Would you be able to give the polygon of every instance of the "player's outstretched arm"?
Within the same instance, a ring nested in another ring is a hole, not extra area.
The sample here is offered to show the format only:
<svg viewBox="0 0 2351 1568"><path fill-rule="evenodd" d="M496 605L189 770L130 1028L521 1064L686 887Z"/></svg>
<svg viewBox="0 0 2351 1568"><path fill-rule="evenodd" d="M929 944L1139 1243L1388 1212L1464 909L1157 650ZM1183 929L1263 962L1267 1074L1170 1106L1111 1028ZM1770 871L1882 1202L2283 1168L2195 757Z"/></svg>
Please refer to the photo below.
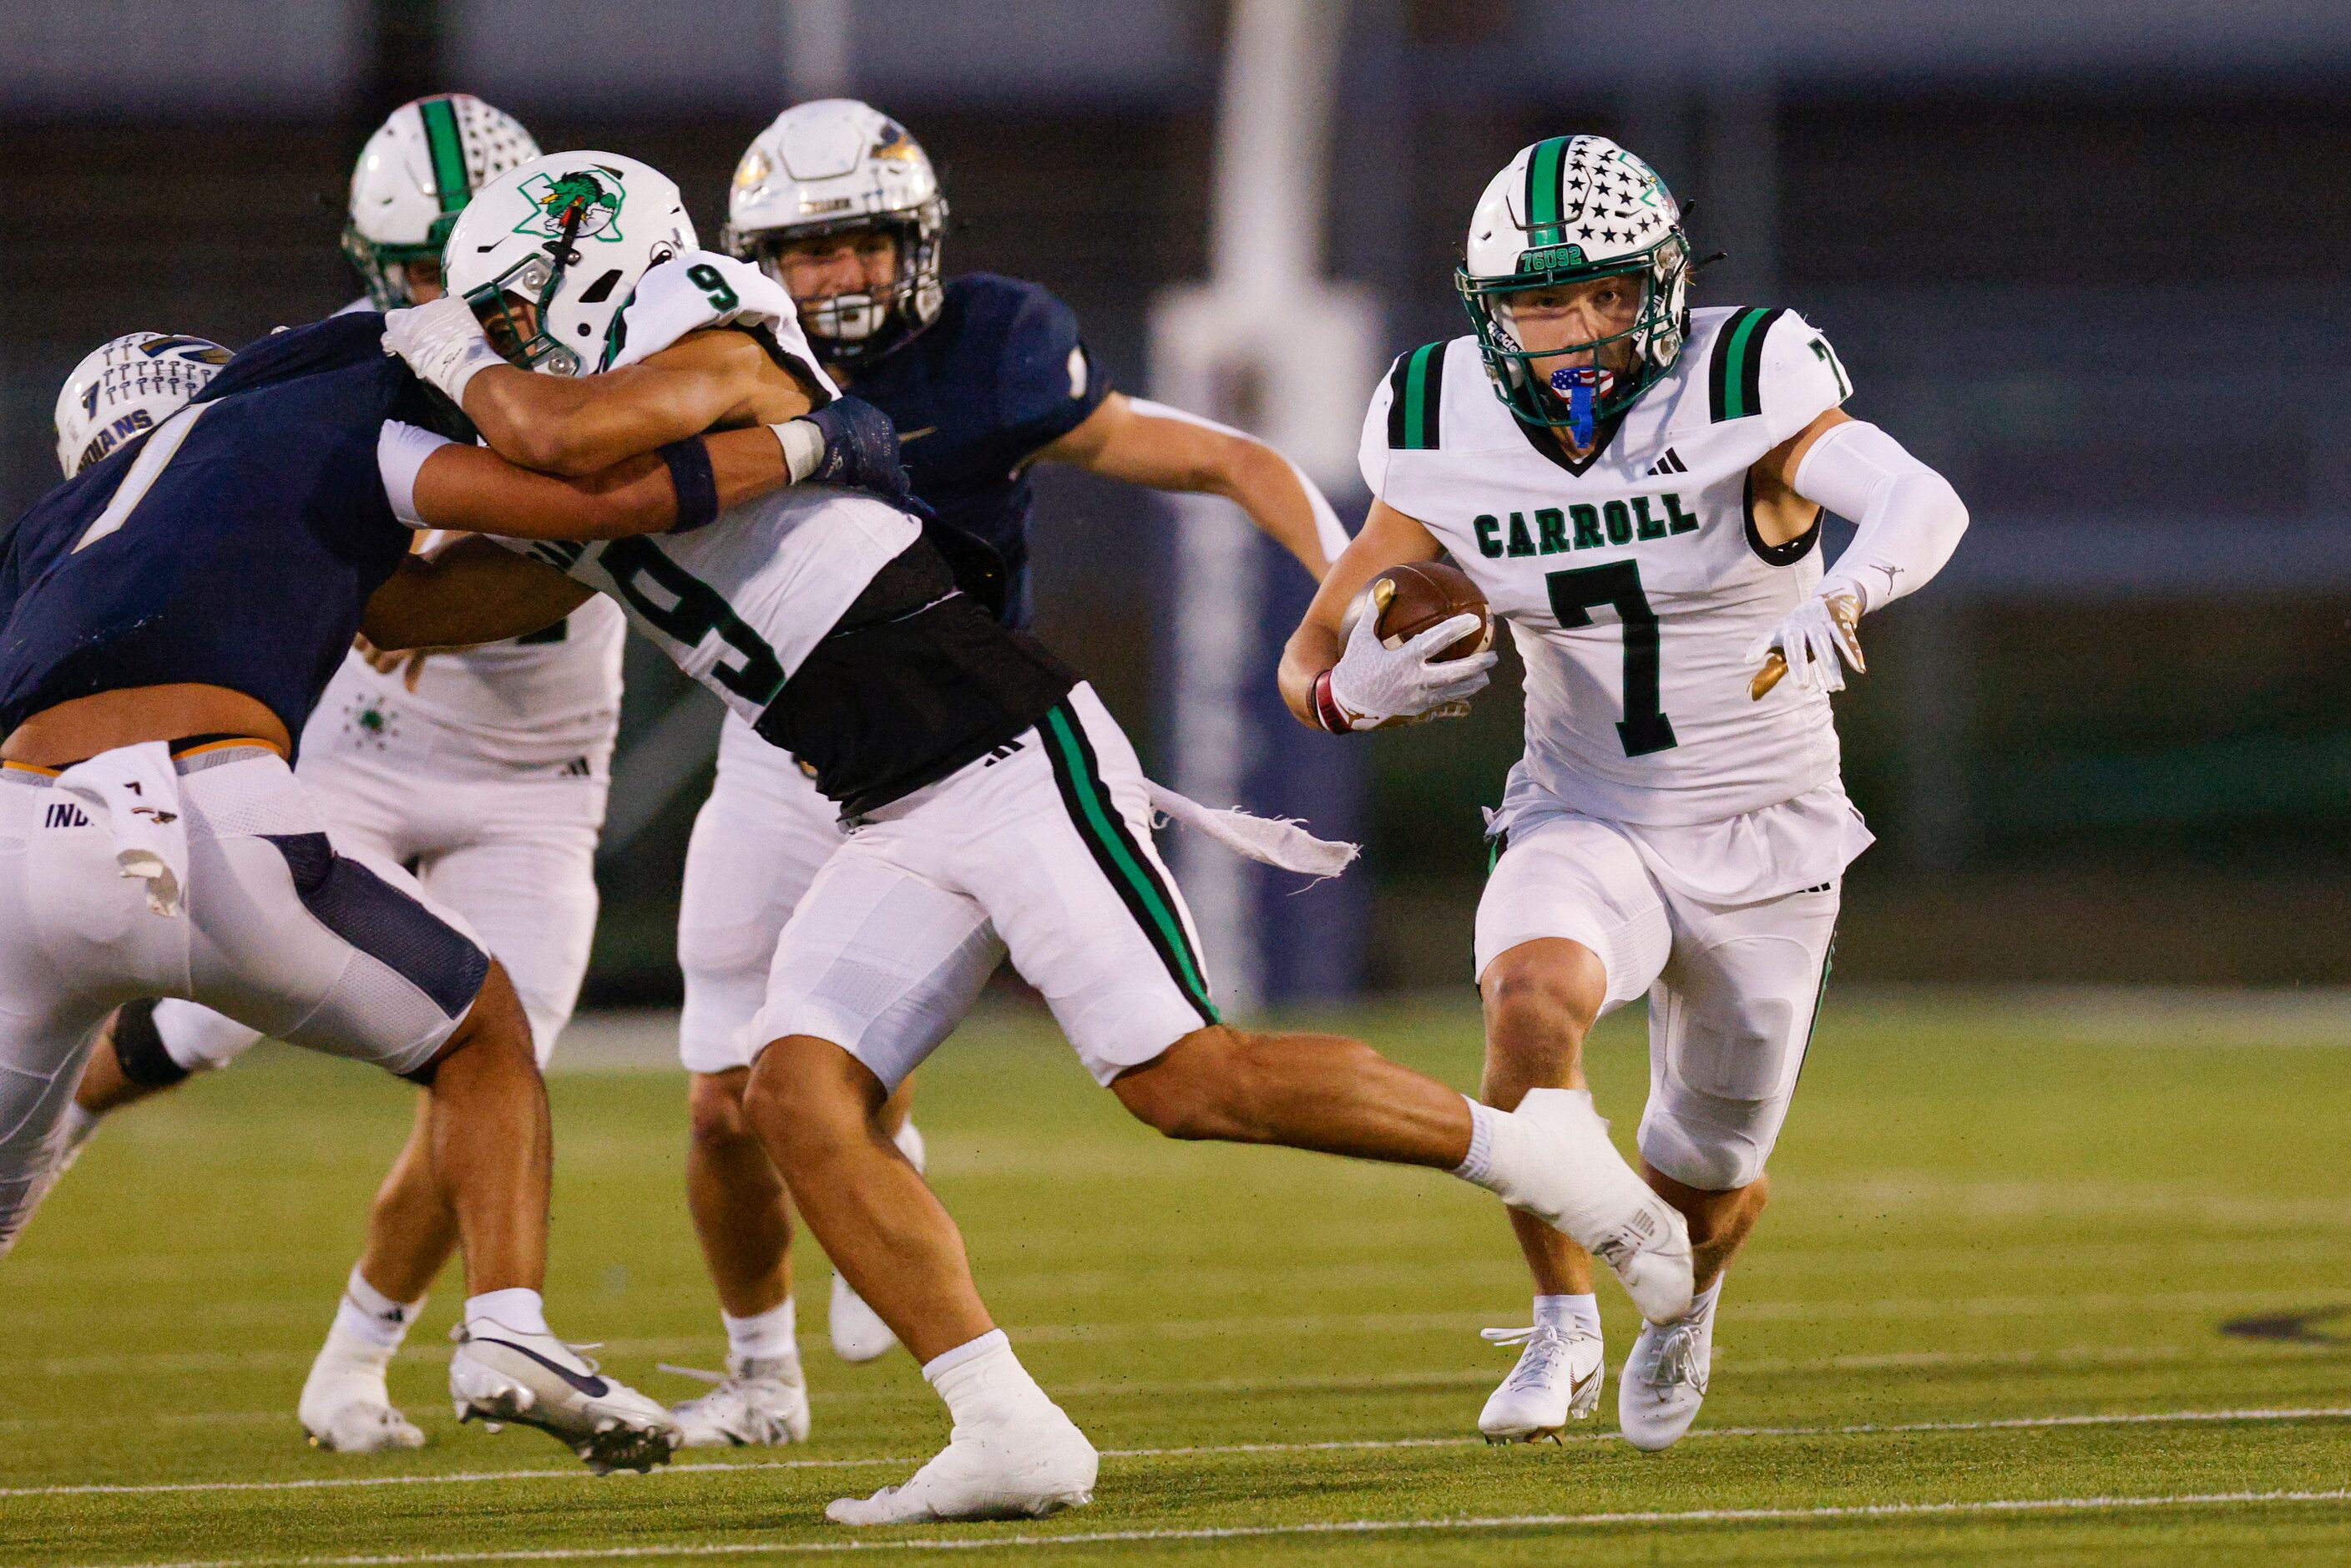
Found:
<svg viewBox="0 0 2351 1568"><path fill-rule="evenodd" d="M681 499L672 464L660 455L633 457L586 476L566 478L532 471L481 448L444 443L424 457L413 480L413 520L435 528L519 538L588 540L620 538L701 525L727 507L780 486L790 480L786 457L777 434L763 427L690 439L679 447L698 447L707 455L708 486Z"/></svg>
<svg viewBox="0 0 2351 1568"><path fill-rule="evenodd" d="M379 649L408 650L465 646L528 635L557 623L592 594L591 591L548 565L480 538L460 536L428 554L412 554L367 602L361 633Z"/></svg>
<svg viewBox="0 0 2351 1568"><path fill-rule="evenodd" d="M1392 566L1436 559L1443 550L1425 524L1375 499L1362 530L1322 578L1321 587L1286 646L1279 670L1279 686L1286 705L1301 723L1316 729L1324 727L1317 714L1314 688L1320 677L1337 664L1345 651L1344 622L1347 611L1374 576Z"/></svg>
<svg viewBox="0 0 2351 1568"><path fill-rule="evenodd" d="M525 466L558 475L585 476L717 426L781 423L810 412L814 402L746 332L713 330L693 334L635 366L580 379L544 375L505 365L488 366L466 383L463 407L494 452Z"/></svg>
<svg viewBox="0 0 2351 1568"><path fill-rule="evenodd" d="M1319 580L1349 542L1343 528L1317 486L1280 452L1249 435L1169 406L1112 393L1074 429L1036 452L1034 460L1063 462L1107 476L1162 490L1220 495L1237 503L1261 530L1292 554Z"/></svg>

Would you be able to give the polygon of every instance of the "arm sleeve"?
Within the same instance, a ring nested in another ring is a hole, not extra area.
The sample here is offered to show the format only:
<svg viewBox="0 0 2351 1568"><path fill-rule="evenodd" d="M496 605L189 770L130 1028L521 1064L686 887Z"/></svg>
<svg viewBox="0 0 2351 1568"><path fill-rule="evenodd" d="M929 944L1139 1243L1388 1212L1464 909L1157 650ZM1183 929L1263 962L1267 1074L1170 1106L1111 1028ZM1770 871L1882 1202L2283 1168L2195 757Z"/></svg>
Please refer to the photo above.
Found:
<svg viewBox="0 0 2351 1568"><path fill-rule="evenodd" d="M1823 333L1792 309L1774 322L1764 346L1761 371L1761 409L1769 444L1775 446L1804 430L1824 411L1841 406L1851 394L1851 383L1843 365Z"/></svg>
<svg viewBox="0 0 2351 1568"><path fill-rule="evenodd" d="M407 423L387 420L382 426L378 444L379 472L392 511L400 521L414 529L427 527L417 512L414 497L414 483L424 461L441 447L453 444L447 438Z"/></svg>
<svg viewBox="0 0 2351 1568"><path fill-rule="evenodd" d="M1857 523L1859 532L1824 576L1821 592L1854 591L1867 613L1925 585L1951 558L1968 524L1967 509L1947 479L1907 452L1894 438L1871 423L1853 422L1836 425L1811 446L1797 469L1792 486L1799 495Z"/></svg>
<svg viewBox="0 0 2351 1568"><path fill-rule="evenodd" d="M1099 407L1111 390L1106 377L1098 372L1080 339L1075 315L1063 302L1040 288L1022 299L1008 322L1006 341L999 360L998 405L1007 441L1023 459L1077 427Z"/></svg>
<svg viewBox="0 0 2351 1568"><path fill-rule="evenodd" d="M1327 497L1311 477L1288 455L1244 433L1174 406L1133 397L1128 404L1137 414L1185 423L1264 445L1281 457L1304 494L1314 519L1318 539L1327 559L1335 561L1352 540Z"/></svg>

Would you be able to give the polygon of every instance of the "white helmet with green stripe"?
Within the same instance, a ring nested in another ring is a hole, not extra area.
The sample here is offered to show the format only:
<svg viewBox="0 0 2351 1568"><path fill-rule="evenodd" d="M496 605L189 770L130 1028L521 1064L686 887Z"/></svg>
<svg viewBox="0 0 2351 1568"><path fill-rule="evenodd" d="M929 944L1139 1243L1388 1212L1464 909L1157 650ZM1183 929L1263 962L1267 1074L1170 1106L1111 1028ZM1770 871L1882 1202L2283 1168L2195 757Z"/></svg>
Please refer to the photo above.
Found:
<svg viewBox="0 0 2351 1568"><path fill-rule="evenodd" d="M1677 203L1658 175L1643 161L1603 136L1553 137L1522 149L1489 183L1475 208L1457 282L1498 395L1524 421L1575 428L1579 445L1589 442L1593 424L1620 413L1672 368L1687 336L1689 250ZM1587 341L1530 350L1512 331L1512 301L1518 297L1610 277L1624 278L1640 291L1627 327ZM1547 377L1535 374L1531 361L1558 363Z"/></svg>
<svg viewBox="0 0 2351 1568"><path fill-rule="evenodd" d="M394 110L366 144L352 173L343 249L365 281L371 299L379 309L412 305L412 270L437 278L441 251L458 214L480 186L540 154L530 133L510 116L468 94L443 94L413 100Z"/></svg>
<svg viewBox="0 0 2351 1568"><path fill-rule="evenodd" d="M662 172L635 159L606 152L580 151L546 155L513 169L481 189L450 232L444 254L444 288L470 302L495 348L511 362L535 371L569 376L590 373L619 350L622 315L645 272L699 246L678 187Z"/></svg>

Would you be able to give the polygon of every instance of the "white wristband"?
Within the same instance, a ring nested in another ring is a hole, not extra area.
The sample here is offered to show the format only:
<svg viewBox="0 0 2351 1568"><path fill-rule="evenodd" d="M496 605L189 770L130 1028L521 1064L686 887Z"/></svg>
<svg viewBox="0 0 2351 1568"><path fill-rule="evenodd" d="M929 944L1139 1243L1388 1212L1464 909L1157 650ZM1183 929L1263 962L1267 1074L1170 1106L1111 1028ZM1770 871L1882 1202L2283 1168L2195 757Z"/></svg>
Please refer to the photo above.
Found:
<svg viewBox="0 0 2351 1568"><path fill-rule="evenodd" d="M795 484L804 480L821 464L825 449L825 435L819 427L803 417L768 426L779 441L791 479Z"/></svg>

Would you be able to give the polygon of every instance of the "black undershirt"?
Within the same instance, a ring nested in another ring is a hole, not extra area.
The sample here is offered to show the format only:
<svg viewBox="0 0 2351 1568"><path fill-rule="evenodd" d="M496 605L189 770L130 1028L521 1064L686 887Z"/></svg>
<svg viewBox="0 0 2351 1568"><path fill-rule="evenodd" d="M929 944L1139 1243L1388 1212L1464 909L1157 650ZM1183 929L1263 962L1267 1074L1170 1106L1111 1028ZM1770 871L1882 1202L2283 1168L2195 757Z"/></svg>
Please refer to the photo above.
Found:
<svg viewBox="0 0 2351 1568"><path fill-rule="evenodd" d="M825 638L806 657L754 727L759 735L814 768L818 789L850 818L874 810L954 772L1032 727L1078 681L1077 674L1027 634L1006 630L973 595L961 591L946 560L928 540L919 540L881 570Z"/></svg>

